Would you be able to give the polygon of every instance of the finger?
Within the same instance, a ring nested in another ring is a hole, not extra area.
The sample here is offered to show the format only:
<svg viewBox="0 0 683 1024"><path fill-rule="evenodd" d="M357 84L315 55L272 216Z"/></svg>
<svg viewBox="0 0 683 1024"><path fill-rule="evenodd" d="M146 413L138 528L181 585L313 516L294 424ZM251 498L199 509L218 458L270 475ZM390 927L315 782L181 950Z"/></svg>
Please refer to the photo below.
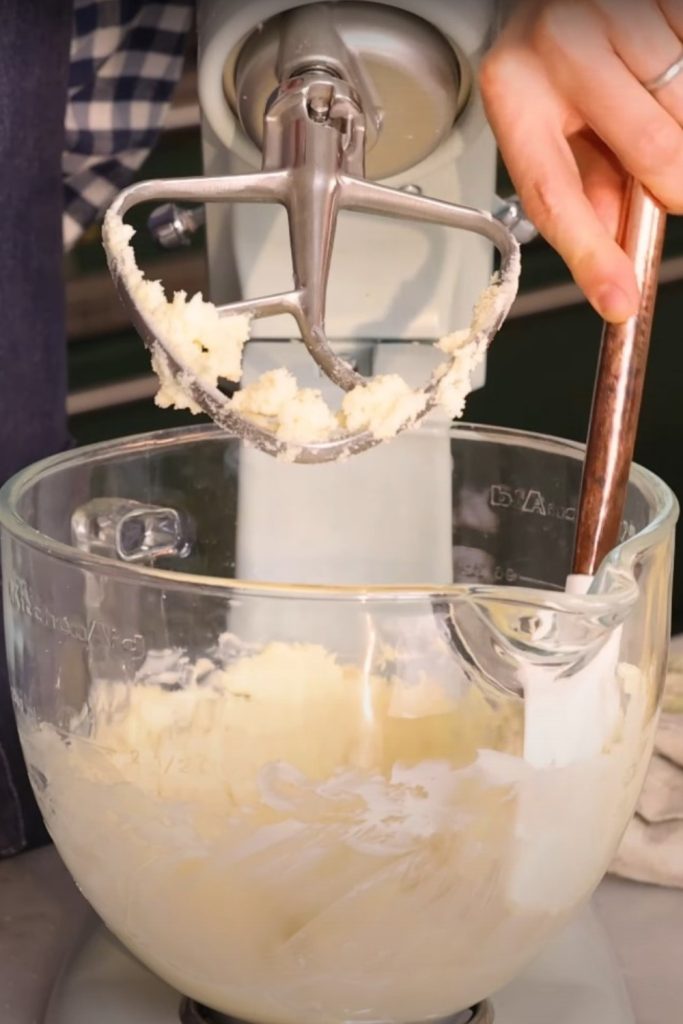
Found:
<svg viewBox="0 0 683 1024"><path fill-rule="evenodd" d="M539 60L523 48L505 47L493 52L483 64L481 85L488 116L506 164L528 214L543 236L562 255L579 285L602 317L613 322L624 321L637 310L639 296L633 266L601 221L584 192L579 171L561 127L567 119L567 111L555 95Z"/></svg>
<svg viewBox="0 0 683 1024"><path fill-rule="evenodd" d="M626 179L624 170L605 145L593 133L584 131L576 134L568 140L582 180L585 194L610 237L615 238L620 224Z"/></svg>
<svg viewBox="0 0 683 1024"><path fill-rule="evenodd" d="M596 0L605 17L609 38L615 51L640 82L649 83L678 60L683 52L683 45L680 38L665 15L663 10L655 0ZM683 76L678 76L664 88L657 91L656 99L676 120L679 124L683 124ZM677 0L676 5L680 12L682 7L681 0Z"/></svg>
<svg viewBox="0 0 683 1024"><path fill-rule="evenodd" d="M570 97L589 125L614 153L629 173L645 184L664 205L674 212L683 212L683 131L676 121L640 83L615 52L607 36L603 19L598 12L578 3L558 2L547 6L539 19L536 44L544 56L544 64L559 90Z"/></svg>

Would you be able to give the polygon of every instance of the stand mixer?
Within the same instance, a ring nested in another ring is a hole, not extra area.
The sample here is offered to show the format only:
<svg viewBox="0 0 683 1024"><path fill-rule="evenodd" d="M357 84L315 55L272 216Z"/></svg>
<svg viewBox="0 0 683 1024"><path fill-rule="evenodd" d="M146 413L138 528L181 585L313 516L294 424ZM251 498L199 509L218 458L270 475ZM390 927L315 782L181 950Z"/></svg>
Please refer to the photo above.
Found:
<svg viewBox="0 0 683 1024"><path fill-rule="evenodd" d="M351 212L340 218L332 253L327 210L301 218L290 205L289 231L285 211L257 202L234 206L208 202L206 213L211 300L234 311L255 310L253 295L266 297L244 353L244 385L281 366L328 399L357 383L357 375L398 374L415 389L437 374L443 355L430 344L470 321L472 298L486 291L492 272L491 241L501 251L503 275L515 273L516 249L505 226L475 210L495 208L495 149L474 84L475 68L496 21L496 4L487 2L297 3L285 0L205 0L199 5L200 85L206 175L219 184L226 175L251 177L261 164L264 113L279 83L296 81L313 114L328 117L330 89L338 102L351 69L364 121L367 177L404 192L406 211L427 210L423 197L467 206L431 219L473 230L444 232L427 218L401 221ZM459 657L470 664L447 606L452 587L499 580L560 591L568 559L553 568L525 563L522 549L488 551L492 509L514 505L515 472L540 475L559 495L551 500L568 512L578 489L577 453L540 440L509 461L499 452L525 443L494 432L451 434L447 414L427 401L414 421L429 413L428 434L406 434L384 447L366 433L326 443L301 461L320 462L352 453L355 457L335 466L293 466L274 459L282 445L229 417L219 397L207 409L216 420L256 444L254 448L196 433L197 484L208 479L209 449L225 446L221 467L234 486L234 547L217 569L201 564L190 572L232 577L238 581L271 580L275 593L251 600L248 591L214 609L207 589L206 619L224 616L222 627L248 647L264 638L285 644L303 635L355 659L374 631L400 648L413 627L410 609L426 579L446 595L434 602L435 616L419 614L418 647L442 635L444 620ZM97 557L182 572L182 559L194 557L195 536L170 500L185 489L178 467L186 441L171 435L95 453L85 473L60 463L69 500L70 541L45 511L29 525L84 555L86 601L100 619L129 624L101 649L87 636L89 682L117 661L140 668L136 645L156 632L173 641L186 613L172 595L161 611L150 593L140 598L119 578L98 579ZM497 995L449 1018L453 1024L631 1024L635 1019L606 938L587 909L547 945L545 953ZM106 930L87 926L46 1004L45 1024L81 1024L96 1018L104 1024L207 1024L228 1020L177 994L130 956ZM51 571L8 543L6 580L11 616L16 616L14 662L17 678L28 677L33 628L45 629L55 615L34 591L52 592ZM527 594L528 612L510 625L497 604L496 640L531 628L539 650L526 637L527 653L552 660L559 652L544 645L544 622L582 610L593 629L615 628L620 600L636 600L617 570L626 575L627 558L603 579L605 606L594 622L584 605L544 608ZM662 534L660 551L637 555L666 567L672 511L651 480L642 472L632 485L625 526L644 538L651 516ZM299 589L278 602L277 587L299 579L308 587L355 587L360 576L371 592L350 625L343 593L318 602ZM153 225L167 240L202 221L202 214L169 208L155 213ZM11 532L19 517L31 518L33 480L26 478L3 525ZM655 641L666 627L666 601L641 595ZM504 303L478 323L478 344L489 340L508 308ZM381 588L404 588L404 617L394 602L383 623ZM142 184L127 192L116 209L157 197L159 189ZM572 541L569 515L549 541L565 554ZM153 347L155 340L123 284L123 293L142 334ZM295 271L296 302L288 278L290 247L308 257ZM66 644L83 642L74 613L66 612ZM196 188L163 183L168 198L192 200ZM306 347L289 344L291 321L280 313L296 317ZM57 588L79 607L79 586L63 578ZM37 483L45 507L50 504L50 481ZM363 169L347 152L343 175ZM495 664L494 644L475 666ZM31 766L39 790L42 784L37 755ZM368 186L379 210L384 194ZM484 487L469 486L483 471ZM206 390L191 392L202 405ZM511 225L524 237L529 225ZM511 479L496 479L505 466Z"/></svg>

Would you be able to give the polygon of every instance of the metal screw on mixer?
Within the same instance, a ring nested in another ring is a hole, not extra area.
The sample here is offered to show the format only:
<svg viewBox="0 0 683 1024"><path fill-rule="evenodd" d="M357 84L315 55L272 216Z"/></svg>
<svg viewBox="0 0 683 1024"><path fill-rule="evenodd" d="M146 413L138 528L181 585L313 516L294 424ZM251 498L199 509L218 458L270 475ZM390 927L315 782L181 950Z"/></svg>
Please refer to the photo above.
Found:
<svg viewBox="0 0 683 1024"><path fill-rule="evenodd" d="M148 229L154 239L163 249L174 249L189 245L192 237L205 221L205 210L203 205L198 205L188 209L184 209L173 203L165 203L153 210L148 219Z"/></svg>
<svg viewBox="0 0 683 1024"><path fill-rule="evenodd" d="M308 108L308 113L312 121L316 123L323 123L328 120L330 112L330 105L329 100L322 96L315 96L309 101Z"/></svg>
<svg viewBox="0 0 683 1024"><path fill-rule="evenodd" d="M310 91L306 106L307 113L313 123L322 124L329 120L335 96L334 82L340 80L340 76L334 68L318 63L311 63L300 66L291 76L290 80L294 85L299 80L309 79L313 76L321 76L322 80L319 79Z"/></svg>
<svg viewBox="0 0 683 1024"><path fill-rule="evenodd" d="M516 194L505 198L498 198L499 205L495 213L496 218L509 229L520 244L524 245L534 240L538 235L538 230L526 214L520 199Z"/></svg>

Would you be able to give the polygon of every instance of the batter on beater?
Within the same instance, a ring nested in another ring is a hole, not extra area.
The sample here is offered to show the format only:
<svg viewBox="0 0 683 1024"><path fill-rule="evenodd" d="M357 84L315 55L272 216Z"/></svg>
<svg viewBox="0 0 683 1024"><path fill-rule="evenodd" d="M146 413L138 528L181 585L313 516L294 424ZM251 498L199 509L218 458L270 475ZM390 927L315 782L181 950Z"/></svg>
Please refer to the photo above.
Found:
<svg viewBox="0 0 683 1024"><path fill-rule="evenodd" d="M188 384L192 377L205 387L216 388L220 379L237 384L241 381L243 347L249 336L250 318L247 314L219 315L215 306L197 294L190 299L181 291L168 300L159 281L147 281L138 267L131 244L134 231L110 210L104 218L103 237L112 263L136 303L154 329L162 345L152 350L152 364L161 384L155 400L162 408L173 407L199 413L205 410L195 400ZM333 412L316 389L299 387L295 377L285 367L270 371L237 392L230 405L245 417L272 430L278 439L296 446L324 441L345 430L354 433L368 430L376 440L388 440L416 420L428 404L425 393L413 391L398 374L384 375L355 386L342 397L339 412ZM510 306L516 293L518 260L507 279L501 282L497 274L476 306L471 328L455 331L436 344L452 361L438 391L437 407L445 410L451 417L461 417L474 373L485 355L486 345L482 337L487 319ZM166 353L176 358L186 368L181 374L173 371Z"/></svg>

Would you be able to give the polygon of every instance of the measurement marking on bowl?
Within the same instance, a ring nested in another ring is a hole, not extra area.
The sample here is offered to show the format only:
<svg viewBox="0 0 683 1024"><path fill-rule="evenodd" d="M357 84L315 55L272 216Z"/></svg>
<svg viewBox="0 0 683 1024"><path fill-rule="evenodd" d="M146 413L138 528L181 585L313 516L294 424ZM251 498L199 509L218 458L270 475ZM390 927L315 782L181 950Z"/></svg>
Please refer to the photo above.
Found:
<svg viewBox="0 0 683 1024"><path fill-rule="evenodd" d="M563 505L548 497L541 489L534 487L514 486L500 483L491 485L489 492L489 503L492 508L515 511L525 514L557 519L571 523L576 521L576 505ZM623 520L619 536L619 544L635 536L637 532L636 526L630 520Z"/></svg>
<svg viewBox="0 0 683 1024"><path fill-rule="evenodd" d="M9 603L14 609L42 627L96 650L119 651L134 660L143 660L146 653L145 638L140 634L124 635L118 627L101 619L89 618L87 622L74 615L65 615L53 610L43 599L37 598L25 580L17 576L9 576L6 581L6 585Z"/></svg>
<svg viewBox="0 0 683 1024"><path fill-rule="evenodd" d="M505 509L513 509L522 513L547 517L574 522L576 518L576 506L565 506L547 497L540 489L531 487L515 487L504 484L495 484L490 486L489 499L491 507Z"/></svg>

